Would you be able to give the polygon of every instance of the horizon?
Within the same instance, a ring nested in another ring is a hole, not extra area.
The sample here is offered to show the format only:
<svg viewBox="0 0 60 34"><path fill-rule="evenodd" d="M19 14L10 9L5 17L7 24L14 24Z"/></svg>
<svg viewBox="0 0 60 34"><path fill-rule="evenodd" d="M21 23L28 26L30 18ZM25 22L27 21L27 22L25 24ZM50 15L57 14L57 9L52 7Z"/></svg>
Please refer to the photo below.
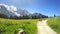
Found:
<svg viewBox="0 0 60 34"><path fill-rule="evenodd" d="M40 13L44 15L51 16L55 16L53 15L60 16L60 3L59 5L60 1L60 0L14 0L16 1L12 0L3 0L5 1L1 0L0 0L0 4L1 3L8 5L12 5L18 8L24 10L22 9L26 9L28 12L33 13Z"/></svg>

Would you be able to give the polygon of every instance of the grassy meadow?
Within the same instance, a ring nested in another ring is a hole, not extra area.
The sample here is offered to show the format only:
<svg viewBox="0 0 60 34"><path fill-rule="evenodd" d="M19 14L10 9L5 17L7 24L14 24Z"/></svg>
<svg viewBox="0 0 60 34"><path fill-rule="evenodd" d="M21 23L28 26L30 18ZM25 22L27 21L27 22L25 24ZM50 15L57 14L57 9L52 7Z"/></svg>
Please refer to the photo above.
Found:
<svg viewBox="0 0 60 34"><path fill-rule="evenodd" d="M59 34L60 34L60 17L52 17L54 18L49 18L48 21L48 25L55 31Z"/></svg>
<svg viewBox="0 0 60 34"><path fill-rule="evenodd" d="M25 29L23 30L27 33L25 34L36 34L37 32L36 33L37 29L37 26L36 26L38 19L28 19L20 20L8 19L0 18L0 34L16 34L19 30L20 29Z"/></svg>

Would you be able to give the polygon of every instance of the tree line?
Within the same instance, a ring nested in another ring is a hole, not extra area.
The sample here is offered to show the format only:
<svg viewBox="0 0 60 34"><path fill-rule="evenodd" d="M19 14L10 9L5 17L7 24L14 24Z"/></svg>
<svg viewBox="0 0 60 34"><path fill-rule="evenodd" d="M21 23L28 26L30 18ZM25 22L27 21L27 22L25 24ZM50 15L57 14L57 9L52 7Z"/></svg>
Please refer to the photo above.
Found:
<svg viewBox="0 0 60 34"><path fill-rule="evenodd" d="M17 17L18 16L12 16L12 14L9 18L7 15L3 14L0 13L0 18L4 18L13 19L37 19L44 18L48 18L48 16L43 15L39 13L29 14L31 15L25 15Z"/></svg>

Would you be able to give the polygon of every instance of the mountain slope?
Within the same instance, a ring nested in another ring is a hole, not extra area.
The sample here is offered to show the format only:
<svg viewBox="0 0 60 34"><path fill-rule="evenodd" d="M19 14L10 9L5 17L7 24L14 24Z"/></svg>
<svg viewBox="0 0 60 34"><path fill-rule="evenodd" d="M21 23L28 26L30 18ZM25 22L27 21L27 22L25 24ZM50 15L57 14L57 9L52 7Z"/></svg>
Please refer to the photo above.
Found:
<svg viewBox="0 0 60 34"><path fill-rule="evenodd" d="M23 10L19 9L14 6L9 6L4 4L0 4L0 13L7 15L8 17L13 16L17 16L18 17L24 15L29 15L29 12L27 10Z"/></svg>

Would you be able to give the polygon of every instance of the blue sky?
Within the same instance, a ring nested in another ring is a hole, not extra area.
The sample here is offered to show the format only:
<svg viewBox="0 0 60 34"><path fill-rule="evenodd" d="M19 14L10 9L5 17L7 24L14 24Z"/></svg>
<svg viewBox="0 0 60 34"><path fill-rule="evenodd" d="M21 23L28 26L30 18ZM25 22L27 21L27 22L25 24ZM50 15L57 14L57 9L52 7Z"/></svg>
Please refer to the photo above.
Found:
<svg viewBox="0 0 60 34"><path fill-rule="evenodd" d="M0 4L1 3L9 5L13 5L17 7L17 8L24 9L28 10L30 13L36 13L34 12L45 14L43 15L53 16L54 14L60 16L60 0L0 0Z"/></svg>

